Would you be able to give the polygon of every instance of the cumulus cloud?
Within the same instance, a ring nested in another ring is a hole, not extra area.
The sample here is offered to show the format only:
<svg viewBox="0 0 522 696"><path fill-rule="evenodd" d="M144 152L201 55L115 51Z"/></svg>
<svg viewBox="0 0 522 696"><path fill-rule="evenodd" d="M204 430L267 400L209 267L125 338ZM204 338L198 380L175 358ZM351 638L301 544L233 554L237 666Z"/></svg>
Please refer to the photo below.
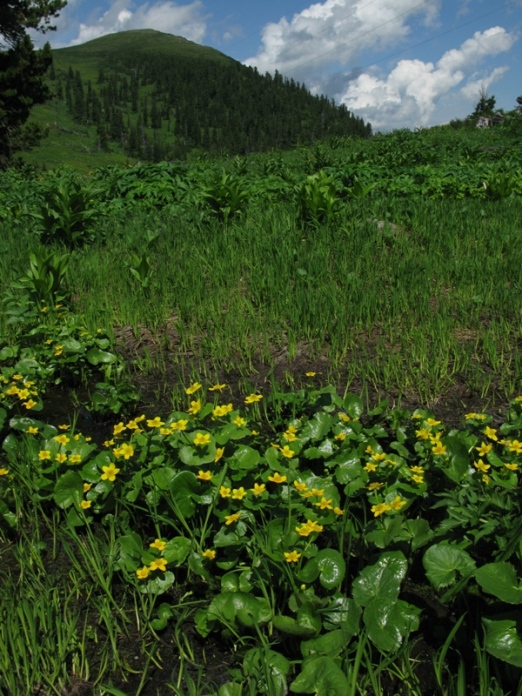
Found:
<svg viewBox="0 0 522 696"><path fill-rule="evenodd" d="M104 35L126 30L147 28L182 36L187 39L198 43L202 43L206 30L206 17L202 15L203 5L202 0L195 0L187 5L180 5L170 0L164 0L153 4L145 3L136 7L131 0L115 0L104 14L90 23L81 23L77 37L72 40L69 45L77 45Z"/></svg>
<svg viewBox="0 0 522 696"><path fill-rule="evenodd" d="M441 0L426 0L422 3L416 0L326 0L315 4L294 15L290 21L283 17L279 22L266 24L262 33L262 44L257 55L246 60L245 64L258 67L261 72L277 70L284 74L290 74L297 79L309 78L311 71L315 74L333 61L345 66L366 50L382 50L406 38L411 31L411 25L406 23L415 17L420 18L427 24L433 23L438 14Z"/></svg>
<svg viewBox="0 0 522 696"><path fill-rule="evenodd" d="M376 128L395 128L430 125L430 120L436 108L438 100L467 79L461 93L466 99L474 100L482 84L488 87L506 72L507 67L498 67L483 76L478 75L477 68L481 61L509 50L516 40L515 35L498 26L482 32L477 32L457 49L452 49L444 53L437 63L415 60L401 60L386 77L380 77L376 70L366 71L350 82L344 91L336 95L338 101L370 122Z"/></svg>

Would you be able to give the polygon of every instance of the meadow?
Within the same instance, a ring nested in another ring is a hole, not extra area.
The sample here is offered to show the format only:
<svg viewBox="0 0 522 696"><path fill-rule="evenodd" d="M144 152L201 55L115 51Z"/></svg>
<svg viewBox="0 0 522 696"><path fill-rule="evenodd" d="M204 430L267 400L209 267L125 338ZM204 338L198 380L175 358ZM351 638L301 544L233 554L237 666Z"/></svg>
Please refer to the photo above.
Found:
<svg viewBox="0 0 522 696"><path fill-rule="evenodd" d="M98 167L85 176L68 167L42 173L30 167L0 173L0 294L0 429L0 548L4 593L0 602L0 694L32 694L282 696L286 693L329 695L522 694L521 572L522 528L520 523L522 251L519 241L522 186L520 120L515 114L503 125L484 132L462 126L378 135L366 141L335 137L314 147L222 159L199 155L182 162Z"/></svg>

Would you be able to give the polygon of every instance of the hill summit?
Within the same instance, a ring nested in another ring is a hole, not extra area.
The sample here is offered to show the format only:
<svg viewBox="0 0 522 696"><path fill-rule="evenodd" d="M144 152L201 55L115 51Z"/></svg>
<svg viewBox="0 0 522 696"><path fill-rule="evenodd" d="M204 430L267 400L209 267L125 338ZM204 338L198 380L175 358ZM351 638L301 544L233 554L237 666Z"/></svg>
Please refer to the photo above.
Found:
<svg viewBox="0 0 522 696"><path fill-rule="evenodd" d="M285 78L278 73L261 75L255 68L245 66L215 49L197 44L180 37L148 29L106 35L78 46L53 50L54 63L49 75L57 101L63 103L75 122L92 129L96 147L101 151L117 150L130 157L156 161L184 156L195 149L218 153L240 154L311 143L332 136L369 137L371 126L325 96L313 96L303 84Z"/></svg>

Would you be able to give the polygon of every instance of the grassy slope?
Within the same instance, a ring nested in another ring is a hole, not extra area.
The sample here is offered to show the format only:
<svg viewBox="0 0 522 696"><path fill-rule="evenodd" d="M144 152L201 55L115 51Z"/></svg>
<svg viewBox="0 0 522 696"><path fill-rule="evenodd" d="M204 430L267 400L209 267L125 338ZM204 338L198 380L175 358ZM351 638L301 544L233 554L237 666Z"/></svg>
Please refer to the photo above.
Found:
<svg viewBox="0 0 522 696"><path fill-rule="evenodd" d="M30 121L49 127L49 137L38 147L28 152L21 153L24 161L37 167L54 168L65 165L86 173L95 167L112 164L117 165L133 164L135 160L128 158L118 144L110 142L110 152L101 152L97 147L96 128L83 126L76 124L67 112L64 101L55 99L45 104L36 106L33 110ZM57 73L61 72L66 73L70 65L74 71L79 71L85 84L89 80L96 82L100 67L109 69L114 63L114 58L130 51L141 53L161 53L175 57L196 57L226 63L234 60L217 50L174 36L153 30L146 29L123 32L102 37L78 46L53 51L54 66ZM142 88L140 96L149 88Z"/></svg>

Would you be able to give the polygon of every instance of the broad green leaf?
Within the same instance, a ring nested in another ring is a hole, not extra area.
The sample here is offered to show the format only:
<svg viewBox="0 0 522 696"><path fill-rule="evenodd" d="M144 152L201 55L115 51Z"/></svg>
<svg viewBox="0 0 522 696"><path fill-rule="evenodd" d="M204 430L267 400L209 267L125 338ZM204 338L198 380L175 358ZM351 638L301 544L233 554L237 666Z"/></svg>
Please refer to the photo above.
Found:
<svg viewBox="0 0 522 696"><path fill-rule="evenodd" d="M140 592L156 596L163 594L174 584L174 574L170 571L168 571L163 573L157 574L152 579L148 579L143 585L140 585Z"/></svg>
<svg viewBox="0 0 522 696"><path fill-rule="evenodd" d="M363 404L361 398L354 394L349 394L344 398L343 405L345 410L349 416L353 419L359 419L363 412Z"/></svg>
<svg viewBox="0 0 522 696"><path fill-rule="evenodd" d="M296 618L283 615L277 615L273 617L273 623L276 629L281 632L298 637L307 638L311 638L316 636L320 633L322 626L321 620L315 608L309 604L304 604L299 610Z"/></svg>
<svg viewBox="0 0 522 696"><path fill-rule="evenodd" d="M155 630L161 630L165 628L167 624L169 619L174 615L174 610L169 604L165 603L161 603L157 610L157 618L150 622L151 627Z"/></svg>
<svg viewBox="0 0 522 696"><path fill-rule="evenodd" d="M522 625L522 617L519 611L516 616L512 619L499 620L484 618L482 620L485 630L485 648L491 655L517 667L522 667L522 639L516 627Z"/></svg>
<svg viewBox="0 0 522 696"><path fill-rule="evenodd" d="M70 470L63 474L56 483L53 497L56 504L63 509L65 509L76 503L77 504L80 502L83 496L83 480L77 472Z"/></svg>
<svg viewBox="0 0 522 696"><path fill-rule="evenodd" d="M124 569L130 572L137 570L143 551L143 543L141 537L135 532L130 532L123 536L119 537L116 541L118 551L115 563L116 570Z"/></svg>
<svg viewBox="0 0 522 696"><path fill-rule="evenodd" d="M87 359L92 365L105 364L110 364L116 362L117 359L115 354L102 350L96 347L92 347L86 354Z"/></svg>
<svg viewBox="0 0 522 696"><path fill-rule="evenodd" d="M368 630L369 639L382 651L387 652L396 652L410 632L418 628L420 609L400 600L387 597L374 597L364 610L363 618Z"/></svg>
<svg viewBox="0 0 522 696"><path fill-rule="evenodd" d="M299 435L299 439L303 442L310 440L315 442L325 437L328 433L333 422L333 419L327 414L323 412L314 414L313 418L305 424Z"/></svg>
<svg viewBox="0 0 522 696"><path fill-rule="evenodd" d="M352 593L356 602L363 607L375 598L379 597L394 600L398 597L401 584L406 574L407 568L407 561L401 551L384 552L373 565L365 567L354 581L352 587Z"/></svg>
<svg viewBox="0 0 522 696"><path fill-rule="evenodd" d="M233 470L247 470L255 468L259 463L260 459L260 455L258 451L246 445L242 445L236 449L231 457L227 460L230 468Z"/></svg>
<svg viewBox="0 0 522 696"><path fill-rule="evenodd" d="M341 484L346 484L360 477L362 472L361 461L355 450L347 452L333 460L336 462L335 475L336 480Z"/></svg>
<svg viewBox="0 0 522 696"><path fill-rule="evenodd" d="M243 674L248 677L253 677L256 681L260 692L268 693L272 696L285 696L287 693L286 676L290 669L290 663L284 656L277 652L267 648L258 647L248 650L243 660Z"/></svg>
<svg viewBox="0 0 522 696"><path fill-rule="evenodd" d="M16 515L10 510L5 502L0 498L0 517L5 520L6 523L12 528L16 528L17 522Z"/></svg>
<svg viewBox="0 0 522 696"><path fill-rule="evenodd" d="M187 471L182 471L175 474L169 484L169 489L171 498L171 502L174 506L177 515L186 519L190 518L195 513L196 504L193 498L194 493L198 486L198 482L195 475L191 472Z"/></svg>
<svg viewBox="0 0 522 696"><path fill-rule="evenodd" d="M167 563L174 563L178 566L182 564L186 560L191 548L191 540L185 537L178 536L168 541L162 555L167 561Z"/></svg>
<svg viewBox="0 0 522 696"><path fill-rule="evenodd" d="M272 612L268 603L264 598L256 597L249 593L237 592L223 592L214 597L208 609L208 618L220 620L224 625L244 626L249 628L268 623L272 617Z"/></svg>
<svg viewBox="0 0 522 696"><path fill-rule="evenodd" d="M311 655L319 655L335 657L341 653L346 647L354 634L343 627L329 632L310 640L302 641L300 646L303 657L307 657Z"/></svg>
<svg viewBox="0 0 522 696"><path fill-rule="evenodd" d="M475 563L469 554L464 550L454 545L447 543L439 543L428 548L423 557L423 564L428 578L436 590L438 590L455 582L457 578L457 572L464 578L468 577L474 572L476 567Z"/></svg>
<svg viewBox="0 0 522 696"><path fill-rule="evenodd" d="M343 593L336 593L332 598L328 605L321 611L324 627L328 630L335 628L342 627L344 631L348 631L351 635L355 635L359 629L360 618L362 611L360 606L351 598L346 597Z"/></svg>
<svg viewBox="0 0 522 696"><path fill-rule="evenodd" d="M323 656L319 656L308 660L304 663L302 671L294 681L290 684L290 691L301 694L315 694L318 696L345 696L349 691L349 684L346 676L331 657Z"/></svg>
<svg viewBox="0 0 522 696"><path fill-rule="evenodd" d="M217 696L243 696L243 688L240 683L232 682L228 682L222 685L221 685L217 693Z"/></svg>
<svg viewBox="0 0 522 696"><path fill-rule="evenodd" d="M346 570L346 565L343 556L337 551L333 549L324 549L318 552L316 556L309 560L301 570L298 575L299 580L305 583L312 583L319 577L320 584L327 589L332 589L340 584L344 578Z"/></svg>
<svg viewBox="0 0 522 696"><path fill-rule="evenodd" d="M475 572L475 578L482 589L509 604L522 604L522 587L520 582L517 578L515 568L509 562L498 562L484 565Z"/></svg>

